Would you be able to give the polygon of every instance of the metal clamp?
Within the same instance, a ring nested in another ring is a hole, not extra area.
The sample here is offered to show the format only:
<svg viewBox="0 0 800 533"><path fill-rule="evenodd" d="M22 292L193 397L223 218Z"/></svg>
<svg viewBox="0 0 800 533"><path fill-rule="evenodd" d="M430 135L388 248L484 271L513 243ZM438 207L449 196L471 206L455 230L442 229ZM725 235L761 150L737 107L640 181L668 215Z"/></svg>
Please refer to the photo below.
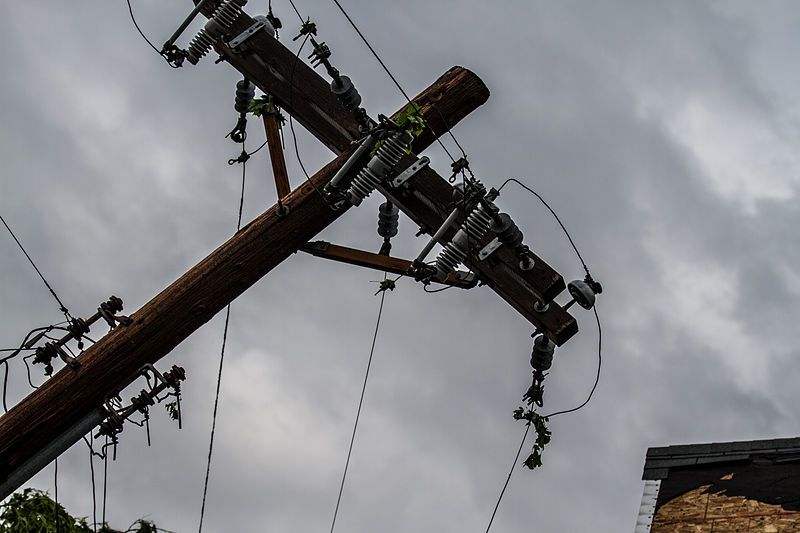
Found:
<svg viewBox="0 0 800 533"><path fill-rule="evenodd" d="M251 37L256 34L259 30L264 29L273 36L274 36L275 31L266 16L258 15L254 17L255 22L240 34L226 44L231 50L235 50Z"/></svg>
<svg viewBox="0 0 800 533"><path fill-rule="evenodd" d="M486 259L493 253L502 246L500 239L496 237L483 248L479 251L478 255L478 259L482 261Z"/></svg>
<svg viewBox="0 0 800 533"><path fill-rule="evenodd" d="M424 168L428 166L431 160L427 156L423 156L395 178L390 184L394 187L398 187L402 185Z"/></svg>

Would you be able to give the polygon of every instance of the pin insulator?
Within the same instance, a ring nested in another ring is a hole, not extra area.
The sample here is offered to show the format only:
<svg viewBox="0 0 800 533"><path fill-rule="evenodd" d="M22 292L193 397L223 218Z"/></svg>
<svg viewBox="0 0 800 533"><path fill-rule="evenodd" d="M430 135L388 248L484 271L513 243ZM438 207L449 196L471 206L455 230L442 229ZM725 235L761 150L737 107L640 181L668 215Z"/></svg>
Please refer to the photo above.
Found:
<svg viewBox="0 0 800 533"><path fill-rule="evenodd" d="M398 207L389 201L382 203L379 207L377 233L378 231L379 236L386 238L394 237L398 233L399 211Z"/></svg>
<svg viewBox="0 0 800 533"><path fill-rule="evenodd" d="M250 105L255 95L255 86L248 79L244 79L237 82L234 108L237 112L244 115L248 113Z"/></svg>
<svg viewBox="0 0 800 533"><path fill-rule="evenodd" d="M360 95L348 76L339 76L338 78L333 80L330 86L331 90L346 110L352 112L357 110L362 100Z"/></svg>
<svg viewBox="0 0 800 533"><path fill-rule="evenodd" d="M523 234L508 214L504 213L498 213L493 219L491 225L491 230L495 233L502 244L511 248L515 249L523 243Z"/></svg>
<svg viewBox="0 0 800 533"><path fill-rule="evenodd" d="M536 371L543 372L551 368L552 364L555 347L554 343L548 339L545 335L539 335L534 340L533 348L530 361L532 368Z"/></svg>

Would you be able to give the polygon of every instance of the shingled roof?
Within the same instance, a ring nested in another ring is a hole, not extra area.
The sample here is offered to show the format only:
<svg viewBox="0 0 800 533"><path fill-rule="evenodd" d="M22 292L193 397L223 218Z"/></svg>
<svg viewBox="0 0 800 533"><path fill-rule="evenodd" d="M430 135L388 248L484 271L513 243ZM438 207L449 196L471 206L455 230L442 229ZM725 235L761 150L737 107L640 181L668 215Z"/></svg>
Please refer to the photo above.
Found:
<svg viewBox="0 0 800 533"><path fill-rule="evenodd" d="M670 469L683 467L744 461L752 461L756 458L776 462L789 462L800 461L800 437L776 439L688 445L678 445L649 448L647 452L642 479L647 480L658 480L668 478Z"/></svg>

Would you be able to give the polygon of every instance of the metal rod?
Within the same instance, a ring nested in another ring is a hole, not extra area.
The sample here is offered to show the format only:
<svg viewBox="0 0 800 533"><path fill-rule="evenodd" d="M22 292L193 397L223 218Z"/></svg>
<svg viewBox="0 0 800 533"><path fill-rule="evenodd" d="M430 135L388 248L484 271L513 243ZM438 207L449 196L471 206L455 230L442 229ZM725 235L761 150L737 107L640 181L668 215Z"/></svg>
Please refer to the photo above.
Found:
<svg viewBox="0 0 800 533"><path fill-rule="evenodd" d="M443 223L420 253L415 261L418 264L423 262L425 258L439 240L453 223L459 214L459 209L455 208Z"/></svg>
<svg viewBox="0 0 800 533"><path fill-rule="evenodd" d="M204 6L208 0L201 0L190 13L184 21L170 38L167 40L162 48L162 51L165 50L172 45L188 26Z"/></svg>
<svg viewBox="0 0 800 533"><path fill-rule="evenodd" d="M352 167L355 163L367 149L373 146L374 142L374 136L371 134L366 137L362 143L349 159L344 164L337 172L331 180L328 187L333 188L337 187L345 175Z"/></svg>

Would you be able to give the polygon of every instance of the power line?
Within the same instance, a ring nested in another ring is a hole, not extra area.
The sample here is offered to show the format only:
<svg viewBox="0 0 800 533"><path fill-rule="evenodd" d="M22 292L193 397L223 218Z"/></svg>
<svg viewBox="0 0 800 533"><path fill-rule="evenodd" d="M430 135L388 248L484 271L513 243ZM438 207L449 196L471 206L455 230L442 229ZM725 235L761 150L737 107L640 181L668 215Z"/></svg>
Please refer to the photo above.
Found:
<svg viewBox="0 0 800 533"><path fill-rule="evenodd" d="M157 54L162 55L162 54L154 44L148 39L139 26L135 18L132 8L130 0L126 0L127 2L131 20L135 27L138 32L141 36L147 43Z"/></svg>
<svg viewBox="0 0 800 533"><path fill-rule="evenodd" d="M597 314L596 305L593 309L598 330L598 362L595 380L588 396L584 402L574 408L555 412L544 416L546 418L577 411L589 403L598 385L601 372L602 362L602 331L598 313Z"/></svg>
<svg viewBox="0 0 800 533"><path fill-rule="evenodd" d="M589 270L584 260L567 229L552 207L547 203L541 195L520 181L515 178L509 178L499 187L498 192L500 192L507 184L511 182L515 183L535 196L550 212L554 217L566 236L579 259L587 275L590 275Z"/></svg>
<svg viewBox="0 0 800 533"><path fill-rule="evenodd" d="M486 533L488 533L491 527L496 514L516 466L528 434L530 427L530 423L527 425L518 449L507 477L499 496L486 529Z"/></svg>
<svg viewBox="0 0 800 533"><path fill-rule="evenodd" d="M338 494L330 531L333 533L338 512L349 465L364 398L377 338L386 293L386 289L381 292L381 299L379 308L369 356L355 420L350 442L343 474Z"/></svg>
<svg viewBox="0 0 800 533"><path fill-rule="evenodd" d="M68 310L43 275L40 270L25 249L20 241L2 216L0 214L0 219L25 256L33 267L59 305L60 306L60 310L70 322L72 320Z"/></svg>
<svg viewBox="0 0 800 533"><path fill-rule="evenodd" d="M223 336L217 380L210 438L206 472L198 531L200 533L202 529L209 480L216 424L219 402L221 383L226 345L230 319L230 313L231 307L229 303L226 308L226 317L223 332ZM242 162L242 172L241 193L238 211L237 232L241 229L241 225L246 181L246 160ZM242 148L244 152L245 145L242 140Z"/></svg>

